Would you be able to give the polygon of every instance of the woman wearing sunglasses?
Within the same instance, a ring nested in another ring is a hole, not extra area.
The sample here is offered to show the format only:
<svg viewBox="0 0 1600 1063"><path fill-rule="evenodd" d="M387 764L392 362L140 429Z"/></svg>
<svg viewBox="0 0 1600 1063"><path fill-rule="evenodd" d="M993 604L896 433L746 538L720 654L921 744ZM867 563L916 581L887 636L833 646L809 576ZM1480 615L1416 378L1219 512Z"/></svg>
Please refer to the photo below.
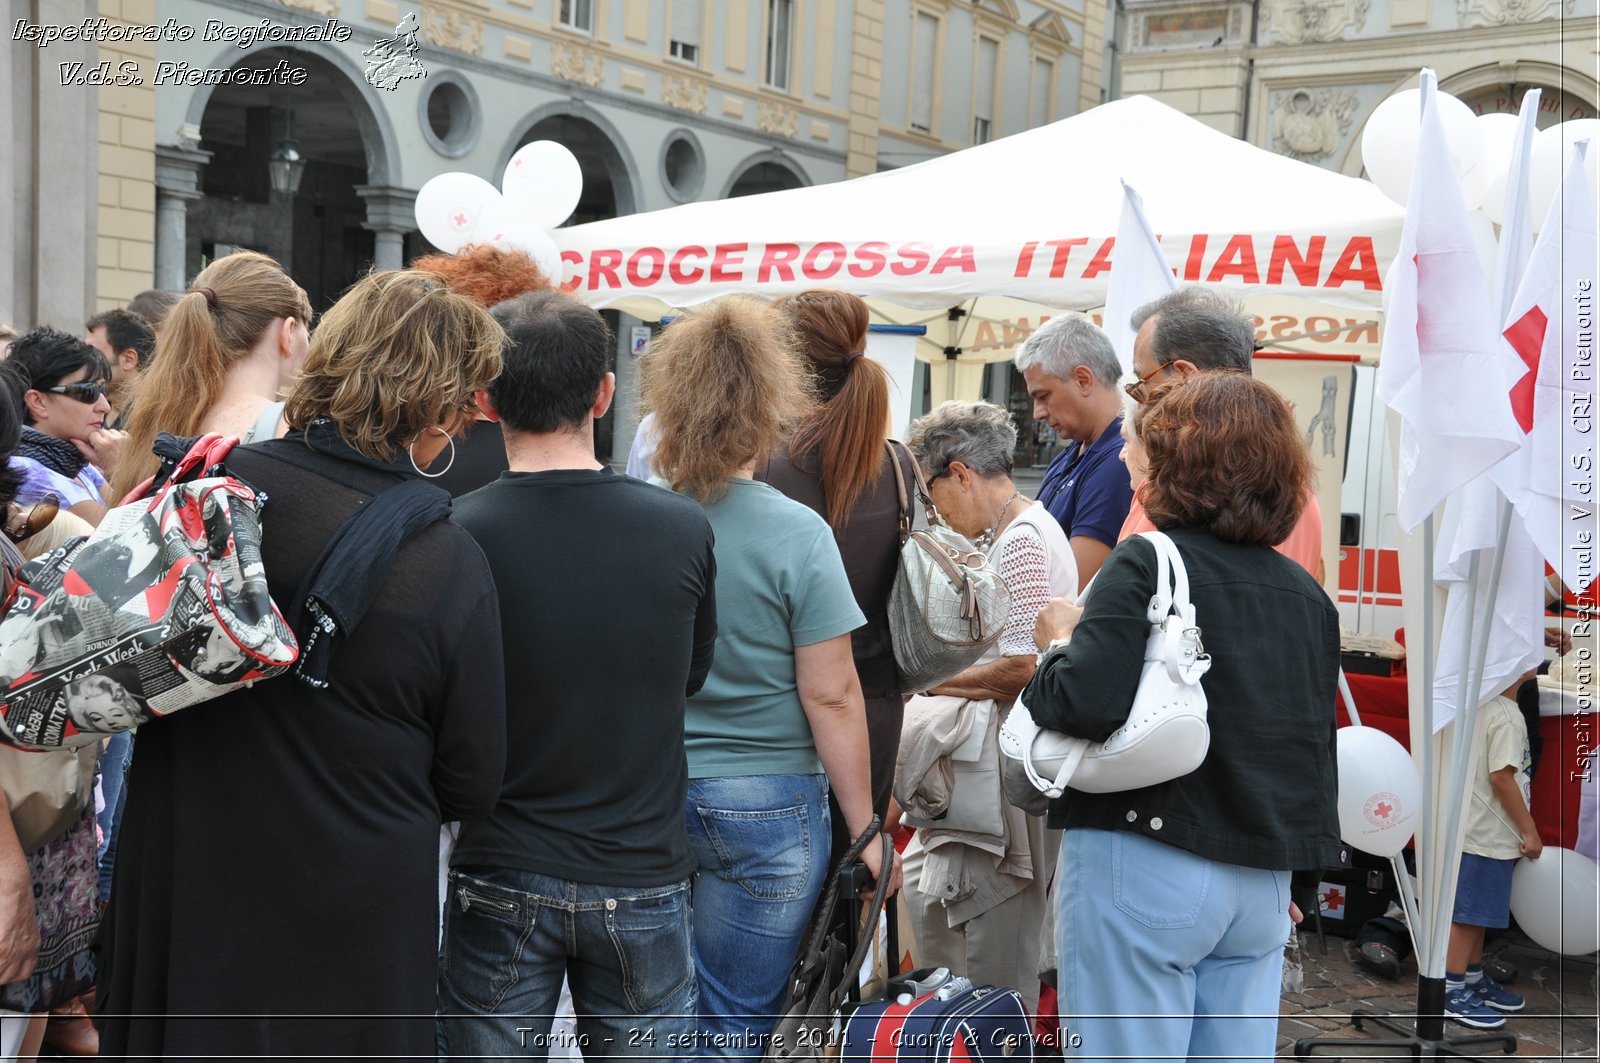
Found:
<svg viewBox="0 0 1600 1063"><path fill-rule="evenodd" d="M16 500L26 505L55 494L62 507L96 525L106 511L107 468L114 462L125 434L104 427L111 408L107 396L109 367L100 353L77 338L52 328L41 326L15 339L6 364L12 378L10 385L25 419L21 441L9 462L24 475Z"/></svg>

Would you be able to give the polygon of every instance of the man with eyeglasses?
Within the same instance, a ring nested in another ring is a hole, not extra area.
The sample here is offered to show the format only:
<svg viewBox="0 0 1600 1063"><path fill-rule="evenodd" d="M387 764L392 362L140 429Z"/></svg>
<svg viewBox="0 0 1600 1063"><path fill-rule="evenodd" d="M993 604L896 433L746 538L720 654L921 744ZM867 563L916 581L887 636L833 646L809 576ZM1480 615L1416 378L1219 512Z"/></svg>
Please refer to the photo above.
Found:
<svg viewBox="0 0 1600 1063"><path fill-rule="evenodd" d="M1198 373L1218 371L1251 373L1255 348L1255 321L1233 298L1215 290L1197 286L1184 287L1137 308L1129 323L1136 329L1132 365L1135 380L1124 387L1131 399L1143 405L1158 387L1175 381L1182 382ZM1311 492L1295 530L1275 549L1298 563L1320 581L1322 577L1322 519L1315 492ZM1153 530L1136 490L1118 541L1142 531Z"/></svg>
<svg viewBox="0 0 1600 1063"><path fill-rule="evenodd" d="M1120 433L1122 402L1118 386L1121 368L1109 338L1086 317L1066 314L1048 321L1028 338L1014 363L1023 374L1033 405L1033 418L1047 421L1067 445L1045 471L1038 498L1061 525L1068 538L1078 570L1078 587L1086 587L1111 551L1132 500L1132 489L1119 459L1124 442Z"/></svg>

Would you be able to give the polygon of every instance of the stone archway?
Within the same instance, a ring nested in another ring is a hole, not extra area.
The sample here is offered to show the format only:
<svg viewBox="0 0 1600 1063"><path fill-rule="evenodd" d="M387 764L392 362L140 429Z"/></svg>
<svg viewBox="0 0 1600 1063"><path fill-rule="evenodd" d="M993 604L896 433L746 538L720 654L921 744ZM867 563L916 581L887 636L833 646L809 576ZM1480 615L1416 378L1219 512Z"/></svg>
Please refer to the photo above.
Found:
<svg viewBox="0 0 1600 1063"><path fill-rule="evenodd" d="M805 173L790 159L779 151L769 150L750 157L737 166L723 191L722 198L733 198L809 186L811 182Z"/></svg>
<svg viewBox="0 0 1600 1063"><path fill-rule="evenodd" d="M187 210L184 259L190 276L208 261L234 248L247 247L274 255L309 293L317 310L324 309L373 264L392 269L402 264L404 233L413 227L406 195L396 200L399 163L396 140L386 114L350 58L337 49L298 46L253 50L235 69L270 69L281 60L306 71L304 83L287 86L220 85L197 88L189 106L190 125L199 127L201 159L196 199ZM298 190L291 195L272 191L266 162L285 138L292 138L306 162ZM217 65L224 66L237 55L236 50Z"/></svg>

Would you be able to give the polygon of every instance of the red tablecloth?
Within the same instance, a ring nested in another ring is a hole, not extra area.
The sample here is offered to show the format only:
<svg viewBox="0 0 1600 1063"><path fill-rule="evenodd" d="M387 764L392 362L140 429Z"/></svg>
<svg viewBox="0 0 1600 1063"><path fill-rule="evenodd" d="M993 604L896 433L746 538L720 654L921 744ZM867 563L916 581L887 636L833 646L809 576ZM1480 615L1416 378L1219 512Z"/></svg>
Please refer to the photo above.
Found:
<svg viewBox="0 0 1600 1063"><path fill-rule="evenodd" d="M1571 716L1542 716L1539 730L1544 742L1532 786L1532 811L1542 842L1571 849L1576 843L1581 782L1580 775L1585 769L1584 755L1593 755L1577 739ZM1409 748L1409 727L1406 676L1388 677L1346 673L1362 724L1383 730ZM1341 726L1350 723L1341 699L1337 718Z"/></svg>

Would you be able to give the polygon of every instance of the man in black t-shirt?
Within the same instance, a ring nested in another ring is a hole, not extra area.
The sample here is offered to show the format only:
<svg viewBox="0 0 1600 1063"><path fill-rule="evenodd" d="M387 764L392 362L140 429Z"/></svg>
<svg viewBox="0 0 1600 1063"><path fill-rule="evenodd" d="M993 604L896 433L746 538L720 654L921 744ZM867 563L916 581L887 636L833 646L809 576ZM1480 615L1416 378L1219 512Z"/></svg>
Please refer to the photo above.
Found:
<svg viewBox="0 0 1600 1063"><path fill-rule="evenodd" d="M683 727L686 697L698 690L710 668L716 633L712 531L700 506L688 498L613 472L593 456L593 425L611 403L616 382L606 367L614 339L599 314L561 295L534 292L492 310L509 335L502 375L479 402L503 426L510 468L493 483L456 501L454 517L483 546L498 588L507 673L507 768L500 799L490 816L463 823L451 863L439 978L440 1055L545 1058L562 978L570 981L585 1055L681 1055L696 1029L696 981L691 948Z"/></svg>

